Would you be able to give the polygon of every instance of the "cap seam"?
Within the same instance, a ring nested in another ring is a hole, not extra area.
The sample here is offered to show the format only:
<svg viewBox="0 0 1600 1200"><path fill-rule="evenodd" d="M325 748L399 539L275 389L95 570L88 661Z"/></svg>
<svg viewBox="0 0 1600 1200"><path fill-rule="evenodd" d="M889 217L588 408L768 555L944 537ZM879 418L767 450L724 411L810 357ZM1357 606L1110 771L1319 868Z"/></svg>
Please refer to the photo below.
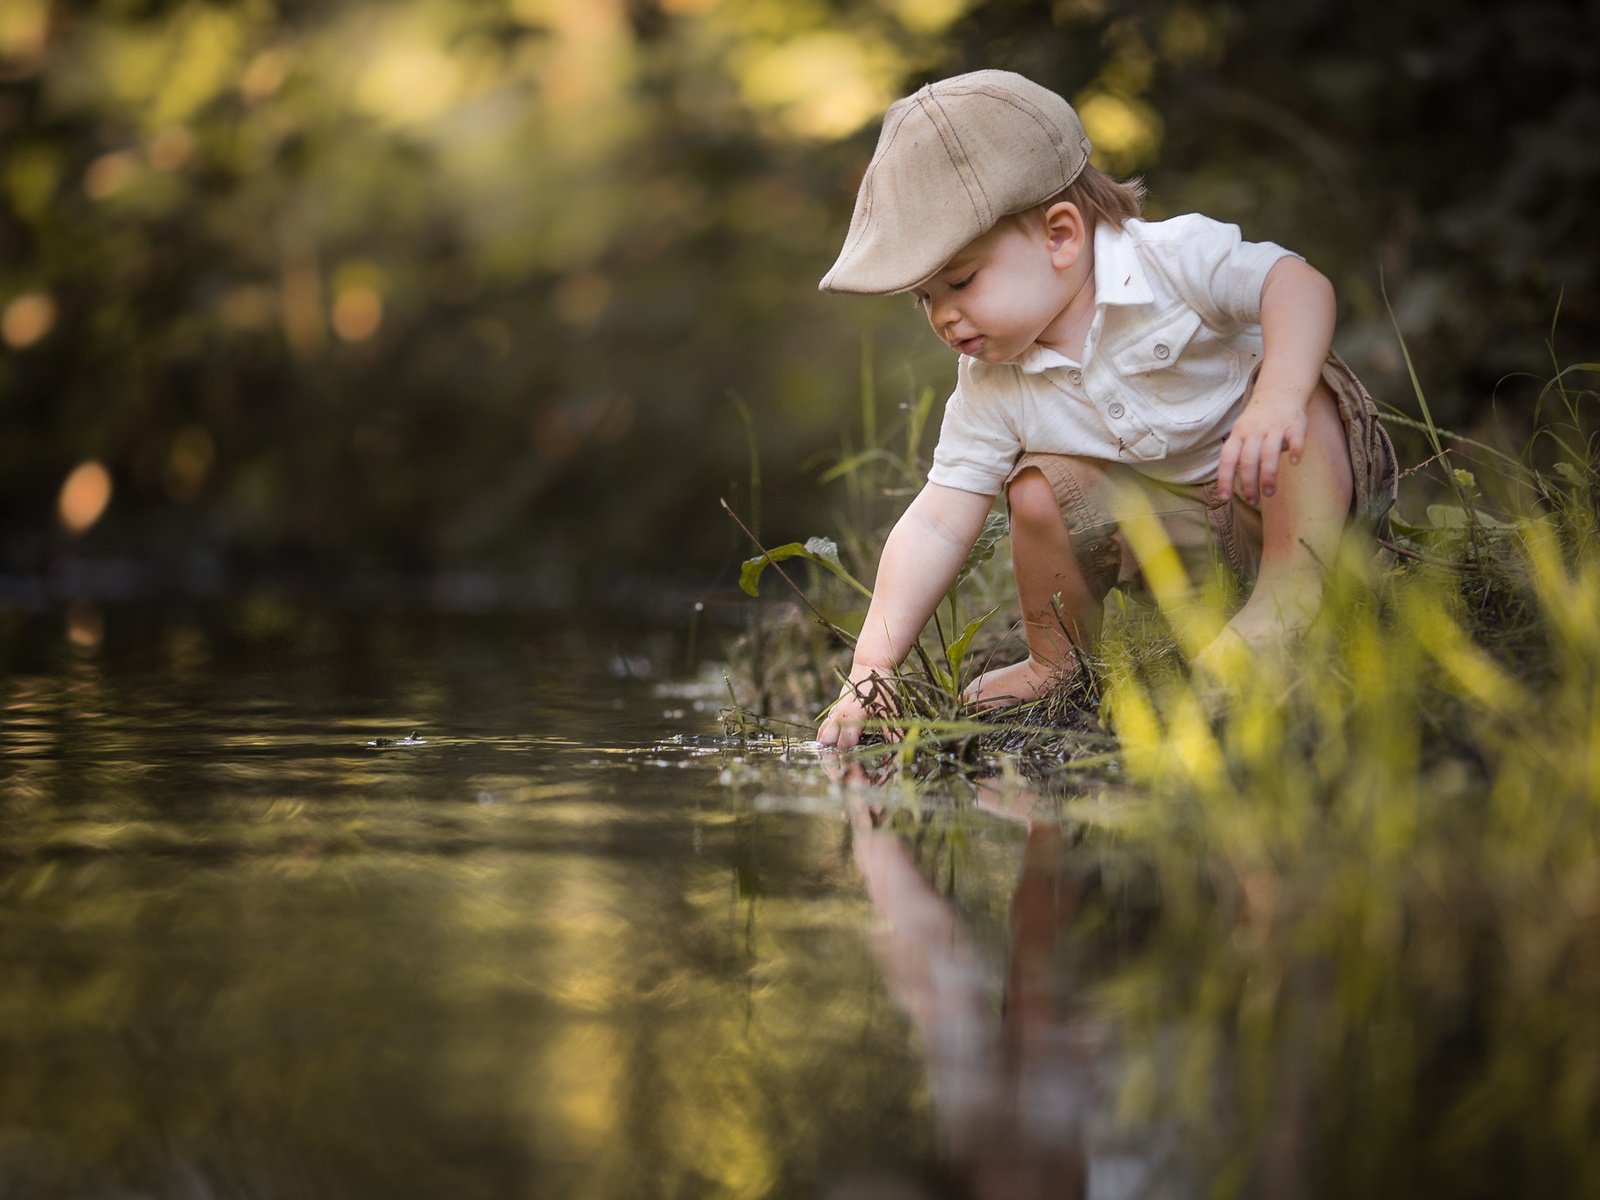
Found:
<svg viewBox="0 0 1600 1200"><path fill-rule="evenodd" d="M984 228L990 227L999 218L994 212L994 207L977 169L967 152L955 124L935 97L930 96L943 122L942 126L938 120L933 123L948 153L952 138L960 154L960 161L967 167L964 173L957 167L957 172ZM982 198L981 209L972 195L972 187L967 181L968 174ZM946 125L949 132L946 136Z"/></svg>
<svg viewBox="0 0 1600 1200"><path fill-rule="evenodd" d="M1060 129L1035 106L1027 104L1016 97L1001 94L994 97L1033 120L1038 126L1051 136L1051 143L1059 147L1067 146L1066 141L1060 137ZM1088 154L1085 150L1083 159L1055 190L1058 191L1072 184L1081 173L1088 160ZM1086 134L1081 134L1076 149L1084 150L1084 143L1088 141Z"/></svg>

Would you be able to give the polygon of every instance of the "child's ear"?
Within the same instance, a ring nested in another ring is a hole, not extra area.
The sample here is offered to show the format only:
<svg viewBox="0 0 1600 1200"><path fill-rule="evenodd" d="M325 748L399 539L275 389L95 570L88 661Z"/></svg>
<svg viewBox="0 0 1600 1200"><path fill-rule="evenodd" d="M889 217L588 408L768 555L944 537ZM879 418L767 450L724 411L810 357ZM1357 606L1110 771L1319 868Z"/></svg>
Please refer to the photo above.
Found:
<svg viewBox="0 0 1600 1200"><path fill-rule="evenodd" d="M1088 238L1087 225L1077 205L1070 201L1062 201L1050 206L1044 214L1045 225L1054 265L1063 269L1071 266L1083 252Z"/></svg>

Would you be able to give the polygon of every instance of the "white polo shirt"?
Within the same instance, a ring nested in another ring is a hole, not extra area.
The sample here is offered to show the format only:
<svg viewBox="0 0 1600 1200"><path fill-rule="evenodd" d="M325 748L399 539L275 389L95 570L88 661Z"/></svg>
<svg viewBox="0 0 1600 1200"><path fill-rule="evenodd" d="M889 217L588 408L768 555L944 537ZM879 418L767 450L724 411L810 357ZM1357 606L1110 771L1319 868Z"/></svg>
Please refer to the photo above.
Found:
<svg viewBox="0 0 1600 1200"><path fill-rule="evenodd" d="M1037 344L1012 361L990 365L963 355L958 362L958 384L947 405L929 481L991 496L999 492L1021 452L1059 453L1122 462L1157 480L1186 485L1215 478L1222 442L1242 407L1243 389L1262 352L1260 292L1271 266L1291 252L1275 244L1243 242L1239 228L1194 213L1159 222L1130 220L1120 229L1103 222L1095 231L1095 309L1080 363Z"/></svg>

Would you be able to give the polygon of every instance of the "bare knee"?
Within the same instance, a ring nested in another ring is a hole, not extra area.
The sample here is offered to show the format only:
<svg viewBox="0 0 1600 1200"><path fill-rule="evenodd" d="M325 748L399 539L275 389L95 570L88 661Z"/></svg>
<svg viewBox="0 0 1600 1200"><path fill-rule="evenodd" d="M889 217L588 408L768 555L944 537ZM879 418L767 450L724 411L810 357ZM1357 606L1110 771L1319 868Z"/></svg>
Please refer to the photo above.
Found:
<svg viewBox="0 0 1600 1200"><path fill-rule="evenodd" d="M1007 500L1012 530L1052 530L1064 524L1053 486L1040 470L1030 467L1019 472L1007 487Z"/></svg>

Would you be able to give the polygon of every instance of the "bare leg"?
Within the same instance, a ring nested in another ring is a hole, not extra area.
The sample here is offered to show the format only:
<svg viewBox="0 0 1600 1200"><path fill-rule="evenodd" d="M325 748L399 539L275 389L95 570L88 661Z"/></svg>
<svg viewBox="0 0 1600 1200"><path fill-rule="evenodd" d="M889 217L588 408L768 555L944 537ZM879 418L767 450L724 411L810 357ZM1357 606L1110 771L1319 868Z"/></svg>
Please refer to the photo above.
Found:
<svg viewBox="0 0 1600 1200"><path fill-rule="evenodd" d="M1053 677L1074 664L1072 646L1092 644L1099 631L1102 601L1087 586L1051 484L1039 469L1025 469L1008 487L1013 563L1029 656L1024 661L984 673L967 688L966 699L982 704L997 705L1027 702L1041 695Z"/></svg>
<svg viewBox="0 0 1600 1200"><path fill-rule="evenodd" d="M1276 494L1262 499L1263 546L1259 577L1248 601L1232 619L1220 637L1197 658L1196 666L1203 668L1222 651L1223 643L1236 638L1253 651L1280 647L1309 626L1321 608L1325 572L1334 561L1348 516L1353 486L1347 439L1331 391L1320 382L1309 403L1306 445L1299 464L1282 461Z"/></svg>

